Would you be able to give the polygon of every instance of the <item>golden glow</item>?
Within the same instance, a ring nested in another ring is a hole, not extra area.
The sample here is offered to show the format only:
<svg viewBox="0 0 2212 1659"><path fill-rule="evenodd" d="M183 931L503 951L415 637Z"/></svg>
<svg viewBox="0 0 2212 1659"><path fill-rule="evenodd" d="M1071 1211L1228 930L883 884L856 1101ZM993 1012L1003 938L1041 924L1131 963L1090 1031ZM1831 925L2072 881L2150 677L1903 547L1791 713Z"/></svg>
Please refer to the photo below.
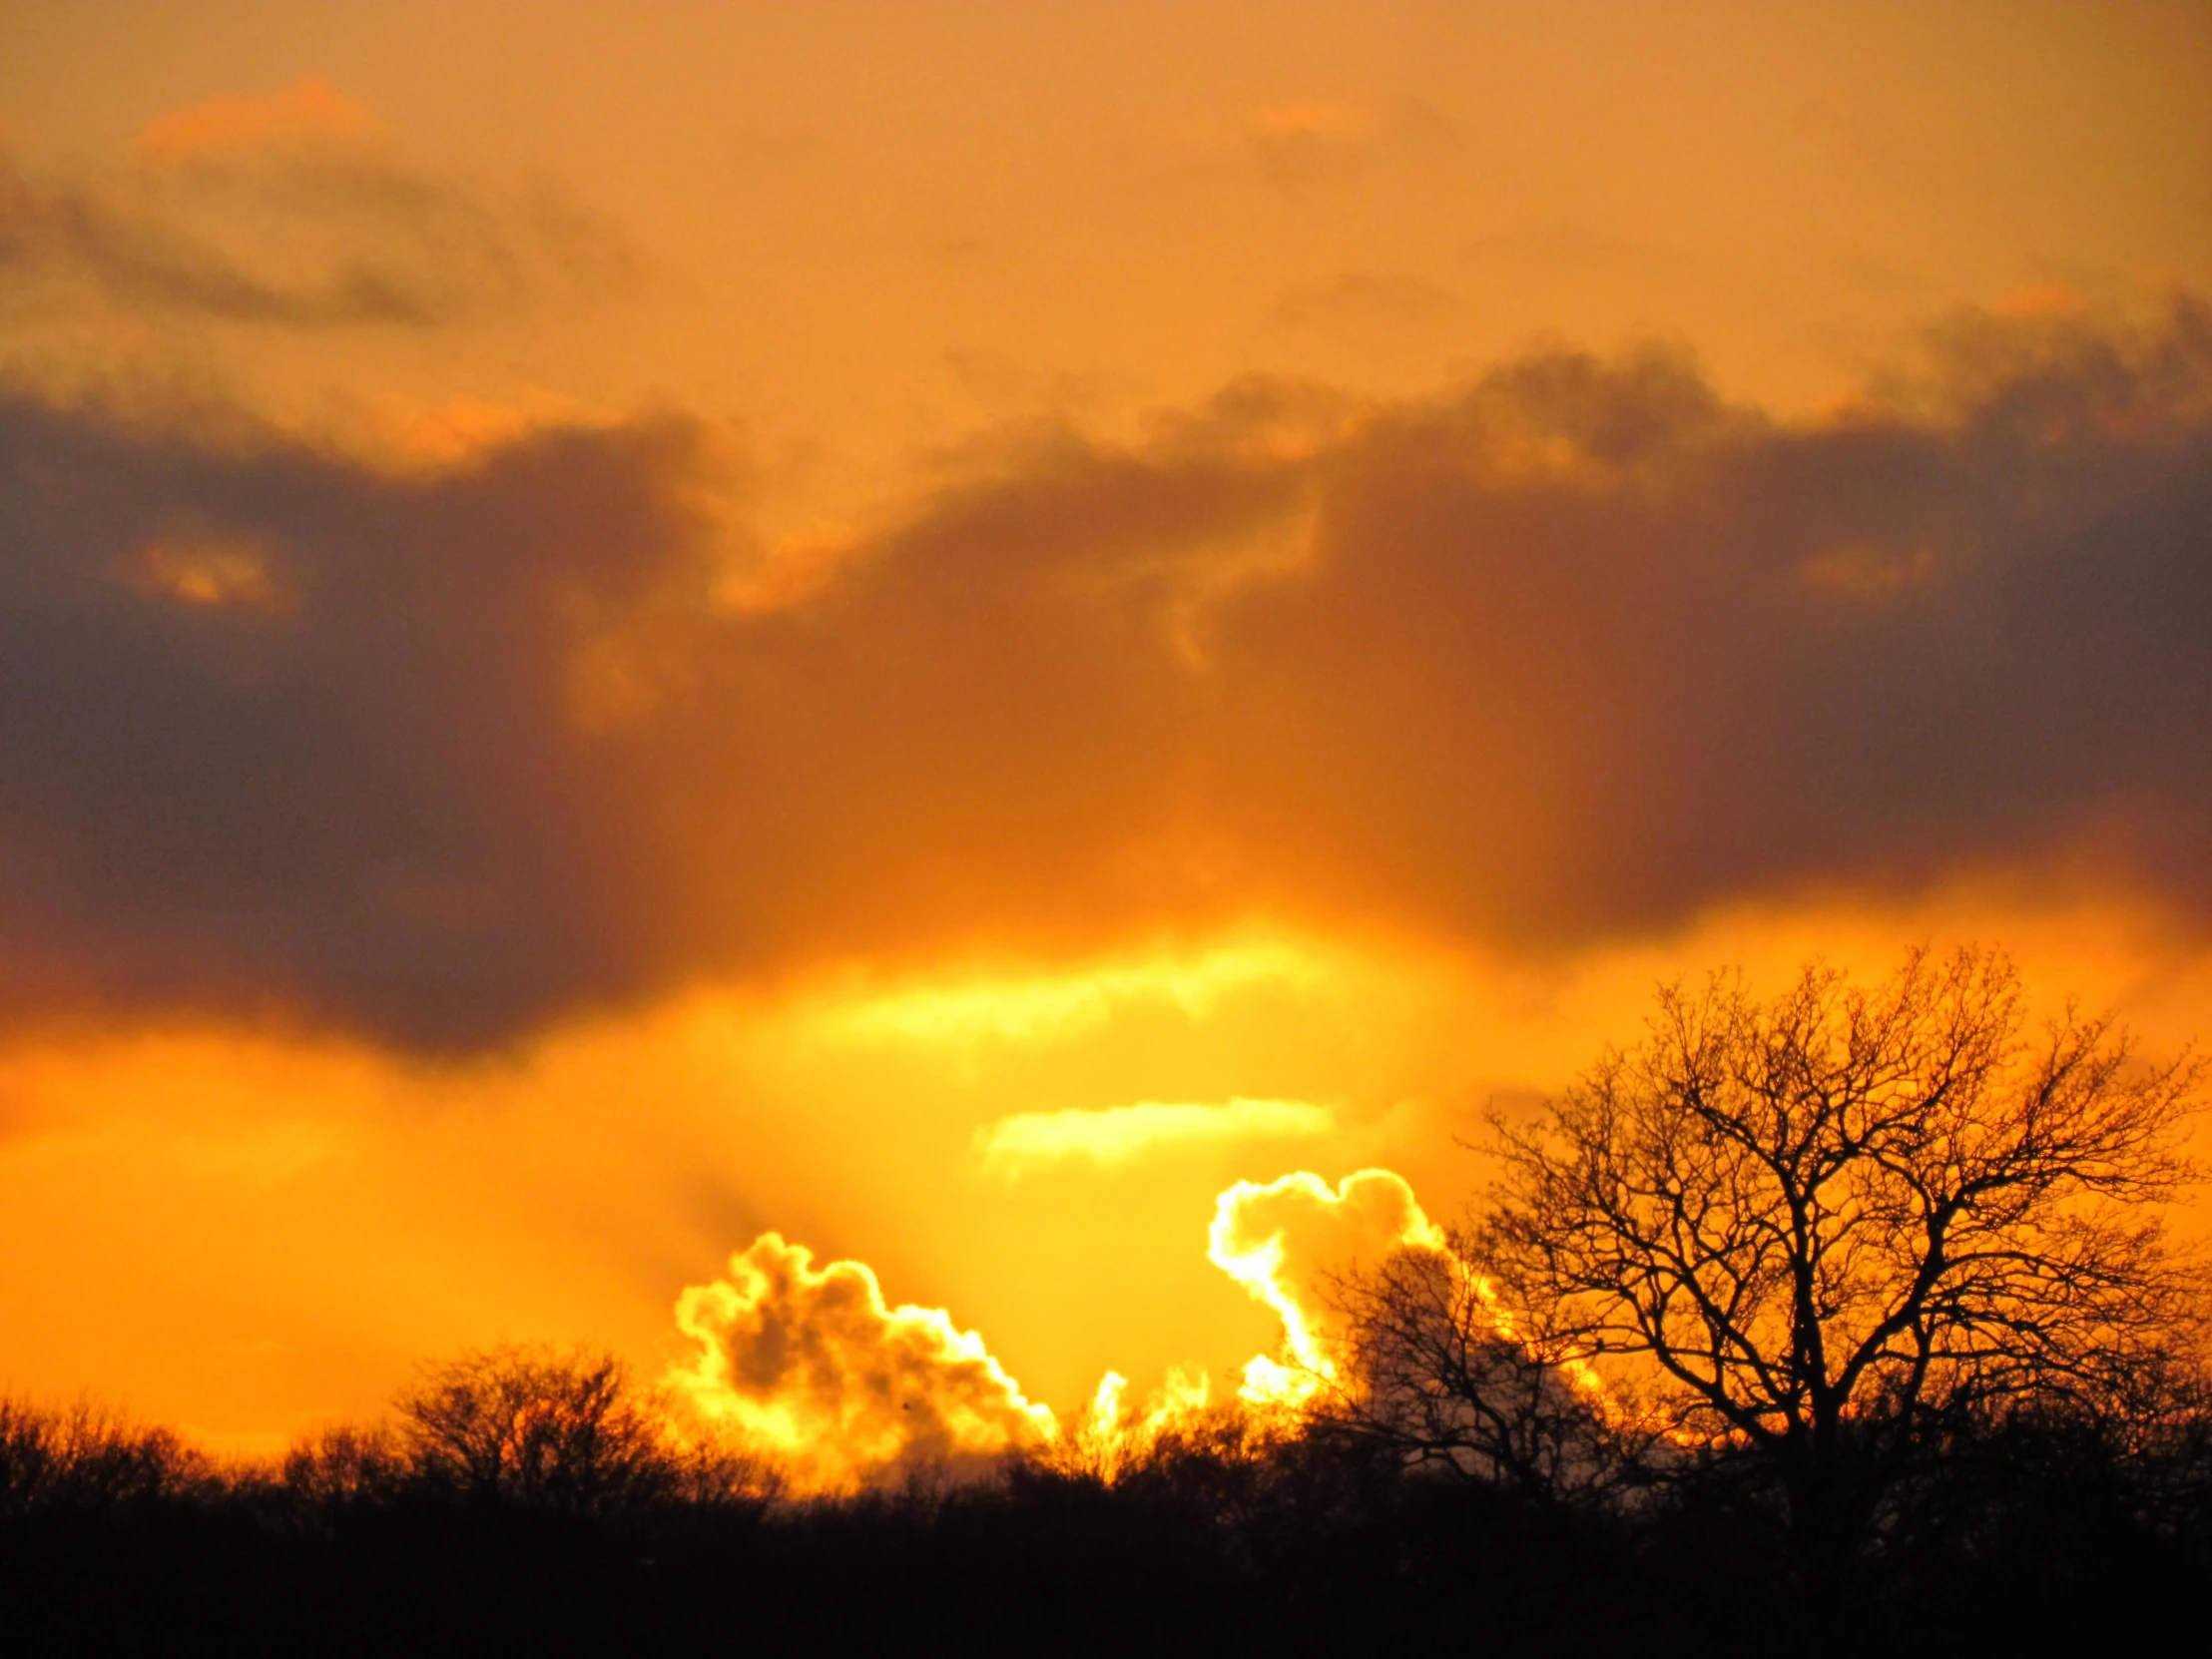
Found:
<svg viewBox="0 0 2212 1659"><path fill-rule="evenodd" d="M129 575L138 587L188 606L209 608L233 606L265 612L283 610L285 601L266 547L239 537L190 533L148 542Z"/></svg>
<svg viewBox="0 0 2212 1659"><path fill-rule="evenodd" d="M1027 1400L975 1334L956 1330L944 1310L885 1305L874 1273L863 1264L843 1260L815 1269L811 1252L769 1232L731 1260L727 1279L685 1290L677 1305L678 1327L701 1347L696 1361L670 1374L683 1401L712 1427L735 1429L741 1445L774 1453L800 1491L844 1490L889 1467L954 1462L1036 1445L1058 1432L1052 1412Z"/></svg>
<svg viewBox="0 0 2212 1659"><path fill-rule="evenodd" d="M1163 1384L1139 1404L1129 1399L1127 1379L1109 1371L1100 1382L1068 1445L1075 1465L1111 1482L1132 1462L1157 1445L1162 1438L1203 1418L1216 1407L1210 1378L1172 1367Z"/></svg>
<svg viewBox="0 0 2212 1659"><path fill-rule="evenodd" d="M1349 1272L1399 1249L1442 1249L1445 1236L1423 1213L1406 1181L1387 1170L1366 1169L1346 1177L1334 1190L1318 1176L1300 1171L1263 1186L1241 1181L1220 1196L1209 1237L1209 1259L1277 1314L1282 1323L1287 1363L1263 1354L1246 1364L1240 1397L1253 1404L1296 1404L1340 1375L1325 1288L1327 1274Z"/></svg>
<svg viewBox="0 0 2212 1659"><path fill-rule="evenodd" d="M856 1040L951 1045L995 1040L1034 1043L1069 1039L1107 1022L1125 1004L1157 1001L1195 1019L1206 1016L1228 993L1251 987L1279 986L1294 990L1314 986L1329 969L1313 952L1285 939L1261 940L1227 945L1193 955L1164 954L1072 973L952 979L951 983L840 1000L825 1010L824 1022L829 1031Z"/></svg>
<svg viewBox="0 0 2212 1659"><path fill-rule="evenodd" d="M377 125L364 104L339 92L320 76L309 76L287 88L260 97L219 97L159 116L146 125L137 139L137 154L147 162L174 162L213 152L299 138L357 139L377 132Z"/></svg>
<svg viewBox="0 0 2212 1659"><path fill-rule="evenodd" d="M1553 1087L1643 1017L1653 982L1696 964L1736 961L1770 984L1815 949L1858 972L1887 971L1902 937L2005 937L2034 986L2125 1009L2152 1048L2178 1047L2212 1001L2212 959L2171 942L2156 917L2118 907L2034 910L1998 891L1906 911L1811 906L1720 915L1686 936L1584 957L1548 973L1457 960L1410 946L1302 946L1310 972L1246 978L1194 1015L1165 997L1100 998L1107 1015L1042 1037L1037 1026L948 1024L941 1038L854 1039L873 1007L915 996L921 985L818 986L774 1002L709 996L555 1035L523 1056L485 1066L425 1071L354 1046L209 1032L55 1034L0 1052L0 1314L12 1336L4 1382L53 1395L91 1385L224 1445L268 1449L316 1421L374 1411L422 1359L495 1340L608 1340L655 1371L668 1361L670 1298L742 1242L770 1229L870 1266L906 1300L956 1310L1031 1399L1080 1415L1109 1369L1131 1379L1127 1399L1159 1395L1171 1371L1234 1380L1286 1338L1286 1306L1311 1341L1327 1317L1298 1279L1330 1250L1304 1251L1305 1225L1345 1214L1341 1190L1309 1174L1271 1201L1293 1220L1273 1247L1263 1208L1221 1210L1219 1195L1295 1161L1266 1143L1185 1142L1173 1157L1053 1161L1011 1183L978 1165L976 1135L1039 1104L1105 1113L1181 1080L1233 1100L1239 1085L1336 1102L1331 1131L1294 1143L1307 1170L1393 1169L1426 1200L1399 1220L1455 1213L1485 1172L1451 1137L1476 1135L1481 1105ZM1210 1214L1238 1268L1233 1278L1208 1263ZM1384 1224L1346 1243L1355 1258L1392 1235ZM940 988L970 998L974 984L953 967ZM1123 985L1138 965L1107 960L1097 971Z"/></svg>
<svg viewBox="0 0 2212 1659"><path fill-rule="evenodd" d="M669 1386L694 1432L732 1434L737 1445L770 1459L794 1492L847 1492L926 1465L951 1469L1057 1443L1082 1467L1110 1481L1132 1456L1215 1407L1214 1383L1202 1369L1174 1365L1140 1407L1130 1401L1126 1377L1109 1370L1066 1426L1048 1406L1030 1401L976 1333L959 1330L945 1309L886 1305L873 1270L854 1260L815 1267L811 1251L768 1232L730 1260L727 1278L682 1292L675 1322L698 1352L669 1371ZM1445 1236L1424 1216L1405 1181L1389 1171L1369 1168L1330 1185L1305 1171L1263 1185L1241 1181L1218 1196L1208 1258L1278 1317L1276 1349L1246 1362L1236 1404L1266 1418L1340 1380L1340 1334L1331 1329L1328 1283L1400 1249L1442 1249Z"/></svg>
<svg viewBox="0 0 2212 1659"><path fill-rule="evenodd" d="M365 446L371 456L403 469L451 469L554 423L583 425L605 420L604 413L540 385L522 384L508 398L499 400L458 392L430 403L394 394L376 398L365 419Z"/></svg>
<svg viewBox="0 0 2212 1659"><path fill-rule="evenodd" d="M1307 1103L1238 1099L1219 1105L1147 1103L1097 1110L1072 1109L1051 1113L1023 1113L999 1119L976 1135L977 1156L985 1169L1013 1178L1033 1168L1083 1158L1106 1170L1150 1153L1198 1144L1311 1137L1328 1134L1336 1125L1328 1108Z"/></svg>
<svg viewBox="0 0 2212 1659"><path fill-rule="evenodd" d="M1400 1251L1445 1251L1447 1238L1423 1213L1408 1184L1391 1171L1366 1168L1331 1184L1303 1170L1264 1184L1241 1181L1217 1196L1208 1259L1277 1317L1277 1342L1245 1363L1234 1399L1221 1398L1203 1368L1171 1365L1162 1383L1137 1404L1122 1372L1106 1371L1082 1407L1065 1417L1028 1398L976 1333L959 1330L945 1309L886 1305L873 1270L849 1260L815 1268L811 1252L769 1232L731 1260L727 1279L687 1289L677 1301L676 1322L698 1352L668 1373L681 1423L693 1434L734 1436L733 1443L770 1461L791 1491L809 1494L850 1492L927 1466L956 1473L1014 1452L1046 1450L1069 1466L1110 1481L1163 1438L1227 1410L1261 1433L1278 1431L1319 1394L1350 1382L1331 1287ZM1514 1322L1485 1280L1455 1267L1471 1296L1466 1310L1506 1341L1515 1340ZM1597 1373L1579 1356L1567 1356L1560 1370L1602 1412L1618 1417L1619 1408Z"/></svg>

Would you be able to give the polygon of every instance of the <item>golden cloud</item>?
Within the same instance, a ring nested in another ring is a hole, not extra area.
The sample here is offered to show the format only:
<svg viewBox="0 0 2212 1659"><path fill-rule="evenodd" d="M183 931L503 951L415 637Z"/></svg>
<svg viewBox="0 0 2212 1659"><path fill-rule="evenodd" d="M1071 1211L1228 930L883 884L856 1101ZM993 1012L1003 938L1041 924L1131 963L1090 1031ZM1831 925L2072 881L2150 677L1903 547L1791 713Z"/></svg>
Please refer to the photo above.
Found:
<svg viewBox="0 0 2212 1659"><path fill-rule="evenodd" d="M1391 1171L1368 1168L1346 1177L1334 1188L1316 1174L1297 1172L1265 1185L1241 1181L1220 1195L1209 1236L1209 1259L1280 1317L1285 1335L1283 1358L1257 1357L1246 1367L1242 1396L1256 1403L1297 1401L1337 1375L1339 1338L1327 1291L1330 1276L1352 1273L1399 1250L1442 1250L1445 1236L1423 1213L1408 1183Z"/></svg>
<svg viewBox="0 0 2212 1659"><path fill-rule="evenodd" d="M1051 1438L1058 1428L1050 1409L1027 1400L975 1334L956 1330L944 1310L886 1305L873 1272L862 1263L837 1260L817 1269L810 1251L769 1232L730 1260L728 1278L685 1290L677 1305L677 1326L700 1347L694 1362L670 1374L679 1397L700 1420L774 1456L800 1490L843 1490L923 1465L946 1467L980 1463Z"/></svg>
<svg viewBox="0 0 2212 1659"><path fill-rule="evenodd" d="M1216 1406L1211 1379L1177 1368L1141 1406L1131 1401L1124 1377L1109 1371L1072 1427L1064 1428L1050 1407L1028 1400L976 1333L959 1331L943 1309L886 1305L875 1274L863 1263L839 1260L817 1268L811 1251L768 1232L730 1260L727 1278L683 1291L676 1309L677 1326L698 1352L667 1376L674 1402L691 1433L726 1436L745 1451L768 1458L797 1492L852 1491L928 1469L953 1475L985 1472L1007 1454L1056 1444L1110 1478L1127 1453ZM1347 1177L1335 1187L1304 1171L1264 1185L1241 1181L1220 1195L1210 1235L1210 1259L1279 1316L1284 1337L1278 1354L1257 1356L1246 1366L1237 1404L1266 1415L1300 1401L1337 1375L1341 1336L1331 1324L1329 1281L1402 1250L1440 1250L1444 1241L1400 1176L1371 1168Z"/></svg>
<svg viewBox="0 0 2212 1659"><path fill-rule="evenodd" d="M1194 1018L1210 1012L1224 996L1258 986L1312 986L1325 969L1312 953L1285 939L1253 938L1222 943L1202 952L1155 952L1078 971L973 976L940 966L928 983L840 999L823 1015L827 1034L851 1041L956 1045L987 1041L1022 1043L1061 1041L1097 1027L1130 1006L1160 1002Z"/></svg>
<svg viewBox="0 0 2212 1659"><path fill-rule="evenodd" d="M1141 1103L1106 1109L1079 1109L1010 1115L977 1132L975 1149L985 1170L1013 1178L1038 1168L1080 1159L1107 1170L1161 1151L1327 1134L1336 1127L1328 1107L1298 1102L1241 1098L1218 1104Z"/></svg>

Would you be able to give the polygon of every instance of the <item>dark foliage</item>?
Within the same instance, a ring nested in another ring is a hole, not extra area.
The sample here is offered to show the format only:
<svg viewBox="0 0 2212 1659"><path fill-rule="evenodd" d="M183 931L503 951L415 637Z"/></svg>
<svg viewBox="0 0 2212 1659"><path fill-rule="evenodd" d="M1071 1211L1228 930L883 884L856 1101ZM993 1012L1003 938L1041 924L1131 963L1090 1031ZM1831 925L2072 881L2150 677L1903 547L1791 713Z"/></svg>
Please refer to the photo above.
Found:
<svg viewBox="0 0 2212 1659"><path fill-rule="evenodd" d="M836 1502L782 1501L741 1463L689 1461L659 1445L628 1447L629 1471L610 1487L550 1460L533 1480L460 1479L411 1428L333 1430L297 1448L279 1469L221 1472L171 1436L85 1409L48 1411L0 1406L0 1621L21 1653L408 1655L603 1652L1361 1654L1422 1648L1527 1654L1598 1644L1654 1654L1786 1652L1802 1631L1767 1466L1719 1456L1633 1502L1562 1505L1516 1483L1407 1467L1386 1445L1325 1428L1284 1441L1221 1430L1166 1437L1112 1483L1036 1461L980 1484L909 1486ZM2010 1413L1962 1429L1899 1505L1893 1549L1869 1561L1827 1643L1932 1653L2014 1634L2031 1648L2060 1628L2091 1621L2113 1640L2187 1610L2212 1563L2212 1410L2182 1396L2161 1416L2128 1424L2061 1410ZM594 1369L588 1358L478 1356L425 1379L428 1385L517 1377L542 1364L555 1400ZM621 1490L621 1501L578 1501L585 1490Z"/></svg>

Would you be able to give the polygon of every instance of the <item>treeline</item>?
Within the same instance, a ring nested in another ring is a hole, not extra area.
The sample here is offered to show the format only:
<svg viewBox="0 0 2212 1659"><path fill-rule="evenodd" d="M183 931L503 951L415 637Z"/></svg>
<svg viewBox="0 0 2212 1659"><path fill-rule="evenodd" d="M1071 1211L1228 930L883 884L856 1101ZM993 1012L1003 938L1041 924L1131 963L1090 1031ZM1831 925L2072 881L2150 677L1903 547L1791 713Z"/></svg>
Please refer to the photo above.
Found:
<svg viewBox="0 0 2212 1659"><path fill-rule="evenodd" d="M419 1654L731 1652L1384 1653L1407 1644L1506 1654L1628 1644L1640 1652L1768 1653L1870 1646L1911 1654L2016 1640L2031 1652L2086 1621L2111 1642L2196 1613L2212 1570L2212 1408L2176 1394L2159 1413L2123 1422L2053 1406L1995 1414L1922 1464L1840 1604L1813 1630L1769 1463L1719 1445L1646 1489L1556 1490L1406 1458L1388 1441L1324 1422L1278 1433L1226 1412L1127 1453L1110 1480L1076 1449L1005 1461L984 1478L953 1481L920 1469L857 1497L797 1499L746 1457L685 1449L609 1358L505 1349L430 1370L384 1424L326 1430L274 1463L223 1465L172 1433L90 1408L0 1404L0 1629L21 1653Z"/></svg>

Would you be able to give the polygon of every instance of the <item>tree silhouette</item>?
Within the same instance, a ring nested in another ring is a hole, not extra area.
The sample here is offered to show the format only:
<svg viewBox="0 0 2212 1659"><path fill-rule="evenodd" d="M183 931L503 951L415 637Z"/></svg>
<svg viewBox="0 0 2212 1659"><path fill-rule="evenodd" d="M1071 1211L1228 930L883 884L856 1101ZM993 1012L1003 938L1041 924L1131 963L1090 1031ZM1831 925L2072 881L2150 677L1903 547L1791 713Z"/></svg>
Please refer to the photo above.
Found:
<svg viewBox="0 0 2212 1659"><path fill-rule="evenodd" d="M675 1495L683 1480L682 1460L667 1440L662 1420L631 1388L625 1366L611 1354L509 1345L471 1353L425 1369L418 1383L395 1401L413 1476L475 1497L538 1507L601 1511Z"/></svg>
<svg viewBox="0 0 2212 1659"><path fill-rule="evenodd" d="M1463 1247L1450 1250L1402 1249L1364 1272L1340 1274L1329 1283L1330 1301L1345 1330L1341 1368L1319 1377L1305 1412L1315 1428L1346 1433L1387 1449L1406 1467L1445 1471L1541 1504L1605 1497L1639 1476L1653 1436L1646 1419L1626 1411L1569 1373L1576 1352L1568 1341L1533 1334L1501 1317L1492 1283L1470 1264Z"/></svg>
<svg viewBox="0 0 2212 1659"><path fill-rule="evenodd" d="M2031 1032L2014 967L2000 952L1964 949L1939 962L1917 950L1892 979L1867 989L1818 964L1770 1002L1752 998L1738 976L1716 975L1701 992L1664 988L1641 1044L1605 1055L1530 1126L1491 1119L1502 1171L1488 1208L1458 1243L1539 1355L1574 1355L1659 1407L1679 1458L1700 1445L1747 1456L1772 1475L1807 1558L1834 1560L1868 1538L1903 1479L1947 1436L2019 1406L2127 1409L2182 1357L2200 1298L2197 1271L2169 1248L2157 1208L2194 1175L2178 1143L2201 1073L2191 1057L2145 1065L2124 1033L2072 1009Z"/></svg>
<svg viewBox="0 0 2212 1659"><path fill-rule="evenodd" d="M217 1470L206 1455L189 1445L173 1428L140 1424L87 1398L59 1407L44 1407L20 1398L0 1396L0 1518L44 1512L100 1512L201 1498L220 1485Z"/></svg>
<svg viewBox="0 0 2212 1659"><path fill-rule="evenodd" d="M531 1508L613 1514L674 1502L753 1509L780 1496L783 1481L772 1465L737 1441L680 1435L662 1397L636 1385L622 1360L589 1347L503 1345L421 1368L417 1382L394 1399L397 1425L338 1425L302 1440L285 1459L282 1478L295 1495L314 1502L378 1501L402 1492L427 1492Z"/></svg>

